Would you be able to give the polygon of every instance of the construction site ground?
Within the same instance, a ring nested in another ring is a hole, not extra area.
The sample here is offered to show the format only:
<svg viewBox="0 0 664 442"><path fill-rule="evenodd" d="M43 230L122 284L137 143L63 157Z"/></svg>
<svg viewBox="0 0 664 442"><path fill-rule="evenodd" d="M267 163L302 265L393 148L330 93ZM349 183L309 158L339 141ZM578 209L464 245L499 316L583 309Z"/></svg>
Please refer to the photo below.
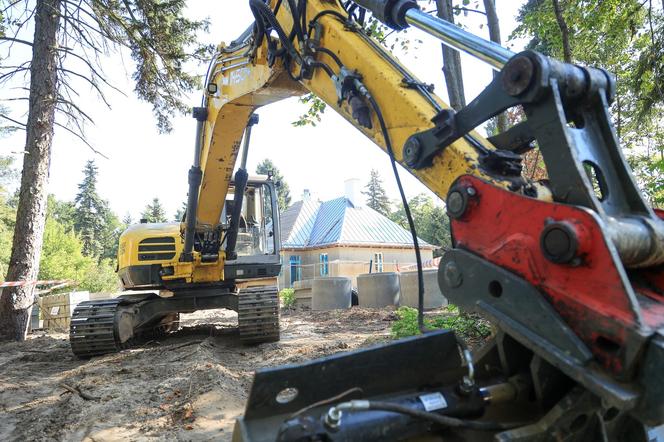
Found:
<svg viewBox="0 0 664 442"><path fill-rule="evenodd" d="M0 440L112 441L117 440L230 440L235 419L243 412L255 369L298 362L370 345L389 338L390 327L396 316L393 309L373 310L355 308L344 311L314 312L282 311L282 338L280 342L247 347L240 344L236 326L238 318L234 312L219 310L183 315L181 329L166 338L115 354L84 360L77 359L70 351L67 333L37 332L24 342L0 344Z"/></svg>

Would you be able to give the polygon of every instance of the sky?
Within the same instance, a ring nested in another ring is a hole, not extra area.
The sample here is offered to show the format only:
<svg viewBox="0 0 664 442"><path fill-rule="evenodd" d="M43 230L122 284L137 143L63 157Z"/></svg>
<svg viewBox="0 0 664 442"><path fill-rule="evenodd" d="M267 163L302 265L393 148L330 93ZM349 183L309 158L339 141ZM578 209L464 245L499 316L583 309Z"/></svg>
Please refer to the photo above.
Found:
<svg viewBox="0 0 664 442"><path fill-rule="evenodd" d="M61 200L74 200L86 161L95 160L99 170L98 191L120 218L128 214L136 221L147 204L156 196L161 199L170 218L187 198L187 172L193 160L195 121L189 116L179 116L173 120L174 130L168 134L159 134L149 104L140 101L134 96L131 78L132 64L126 55L115 53L108 56L102 62L107 79L125 93L109 92L108 97L112 108L107 108L84 82L77 84L81 105L96 122L86 128L87 139L105 158L93 152L83 143L61 129L56 129L50 170L49 191ZM290 188L293 201L300 199L304 189L309 189L313 196L326 201L343 195L345 179L357 178L363 186L368 180L371 169L378 169L390 200L398 200L398 192L387 155L330 108L316 127L295 127L291 124L308 108L296 99L289 99L258 110L261 123L253 128L247 168L251 174L262 159L270 158L281 171ZM253 20L246 1L188 0L187 16L210 19L210 34L201 35L201 40L213 43L233 41ZM439 42L415 29L407 31L410 39L424 41L405 53L395 53L401 62L423 81L435 84L437 94L446 99L442 70L442 57ZM471 100L491 81L491 68L468 56L462 55L467 102ZM504 41L516 25L514 18L522 1L496 0ZM0 155L14 155L20 165L26 135L19 131L0 140ZM471 14L462 19L470 31L488 39L488 34L482 14ZM411 197L423 192L433 195L413 177L401 169L406 194ZM0 103L11 108L14 119L25 120L26 112L22 102L6 101ZM29 55L26 49L14 45L9 57L0 62L10 64ZM0 100L20 96L21 91L5 87L0 93ZM200 105L201 94L195 93L188 98L192 106ZM517 41L505 45L518 52L523 46L523 42ZM203 75L207 66L201 65L193 67ZM6 49L0 48L0 55L7 56Z"/></svg>

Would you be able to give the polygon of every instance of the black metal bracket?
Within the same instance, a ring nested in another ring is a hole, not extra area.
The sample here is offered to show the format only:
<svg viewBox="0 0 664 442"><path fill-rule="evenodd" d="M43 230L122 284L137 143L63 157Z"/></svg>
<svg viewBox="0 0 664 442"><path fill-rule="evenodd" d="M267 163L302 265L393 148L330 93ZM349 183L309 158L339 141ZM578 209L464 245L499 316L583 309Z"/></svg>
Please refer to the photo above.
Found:
<svg viewBox="0 0 664 442"><path fill-rule="evenodd" d="M555 201L587 207L594 210L601 216L607 215L615 217L639 215L654 219L654 215L644 200L622 155L608 109L615 95L615 82L612 76L604 70L572 65L560 62L533 51L525 51L513 57L480 95L458 113L446 108L433 118L434 128L412 135L403 146L403 156L407 165L414 169L429 167L434 157L458 139L469 136L470 131L495 116L514 106L522 105L527 120L489 139L498 149L480 152L480 162L483 168L493 174L507 176L520 173L519 155L531 149L536 140L546 165L550 186Z"/></svg>
<svg viewBox="0 0 664 442"><path fill-rule="evenodd" d="M565 374L614 406L624 409L634 408L639 398L639 393L634 385L622 384L604 375L593 365L591 352L562 319L540 292L525 280L471 253L458 249L453 249L445 254L440 264L438 276L439 286L450 302L462 308L479 312L516 340Z"/></svg>

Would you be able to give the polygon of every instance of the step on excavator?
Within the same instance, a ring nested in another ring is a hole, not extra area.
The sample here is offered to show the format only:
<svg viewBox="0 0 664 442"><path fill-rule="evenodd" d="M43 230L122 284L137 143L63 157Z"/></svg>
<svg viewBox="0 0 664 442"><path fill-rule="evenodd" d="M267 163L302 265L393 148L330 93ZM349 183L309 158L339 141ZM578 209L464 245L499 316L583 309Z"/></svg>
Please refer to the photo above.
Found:
<svg viewBox="0 0 664 442"><path fill-rule="evenodd" d="M130 301L114 313L116 349L123 329L135 334L138 326L176 312L207 306L216 297L243 302L232 252L233 223L221 216L243 132L257 108L293 96L310 93L321 99L387 153L393 168L415 246L419 284L419 336L294 365L256 370L244 415L236 421L233 441L389 441L393 440L510 441L664 441L664 213L648 206L624 158L608 110L615 97L615 78L602 69L564 63L532 50L516 54L423 12L415 0L247 0L256 21L235 41L220 45L207 73L203 104L193 112L199 123L186 222L167 233L126 235L120 247L120 272L126 287L166 288L173 296ZM449 301L466 310L477 312L494 323L494 334L479 348L471 350L453 330L429 331L423 324L423 281L416 232L399 177L398 163L447 203L453 246L441 259L438 276L440 288ZM367 32L370 16L396 31L412 27L487 63L497 72L492 81L467 107L454 112ZM474 129L514 106L522 108L524 119L506 131L485 139ZM173 241L176 249L157 262L140 262L140 241L154 236L160 247ZM547 180L534 181L522 175L522 156L537 149L546 168ZM161 308L158 302L187 303L190 295L197 299L184 310ZM276 210L272 211L272 232L278 232ZM159 314L142 313L154 307Z"/></svg>

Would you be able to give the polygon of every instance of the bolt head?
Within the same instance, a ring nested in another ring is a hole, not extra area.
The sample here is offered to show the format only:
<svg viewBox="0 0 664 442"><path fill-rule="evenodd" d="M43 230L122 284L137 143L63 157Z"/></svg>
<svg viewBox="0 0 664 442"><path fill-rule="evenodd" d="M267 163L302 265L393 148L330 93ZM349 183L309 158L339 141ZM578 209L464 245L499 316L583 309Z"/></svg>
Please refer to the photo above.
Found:
<svg viewBox="0 0 664 442"><path fill-rule="evenodd" d="M453 218L456 219L460 218L464 213L466 209L467 205L467 197L464 196L461 191L457 190L453 190L448 195L446 203L448 215Z"/></svg>
<svg viewBox="0 0 664 442"><path fill-rule="evenodd" d="M511 96L517 96L527 91L530 86L535 73L535 67L532 61L526 55L521 55L513 58L506 64L502 71L502 85L505 92Z"/></svg>
<svg viewBox="0 0 664 442"><path fill-rule="evenodd" d="M458 266L455 261L450 261L445 265L444 272L444 278L447 285L452 288L458 288L463 282L463 276Z"/></svg>
<svg viewBox="0 0 664 442"><path fill-rule="evenodd" d="M577 257L578 243L578 239L575 231L568 223L560 222L553 222L546 225L540 236L540 245L542 252L547 259L555 263L561 264L570 263Z"/></svg>
<svg viewBox="0 0 664 442"><path fill-rule="evenodd" d="M408 166L413 167L416 165L420 157L422 148L419 139L415 137L410 137L406 142L403 149L403 156L404 160Z"/></svg>

